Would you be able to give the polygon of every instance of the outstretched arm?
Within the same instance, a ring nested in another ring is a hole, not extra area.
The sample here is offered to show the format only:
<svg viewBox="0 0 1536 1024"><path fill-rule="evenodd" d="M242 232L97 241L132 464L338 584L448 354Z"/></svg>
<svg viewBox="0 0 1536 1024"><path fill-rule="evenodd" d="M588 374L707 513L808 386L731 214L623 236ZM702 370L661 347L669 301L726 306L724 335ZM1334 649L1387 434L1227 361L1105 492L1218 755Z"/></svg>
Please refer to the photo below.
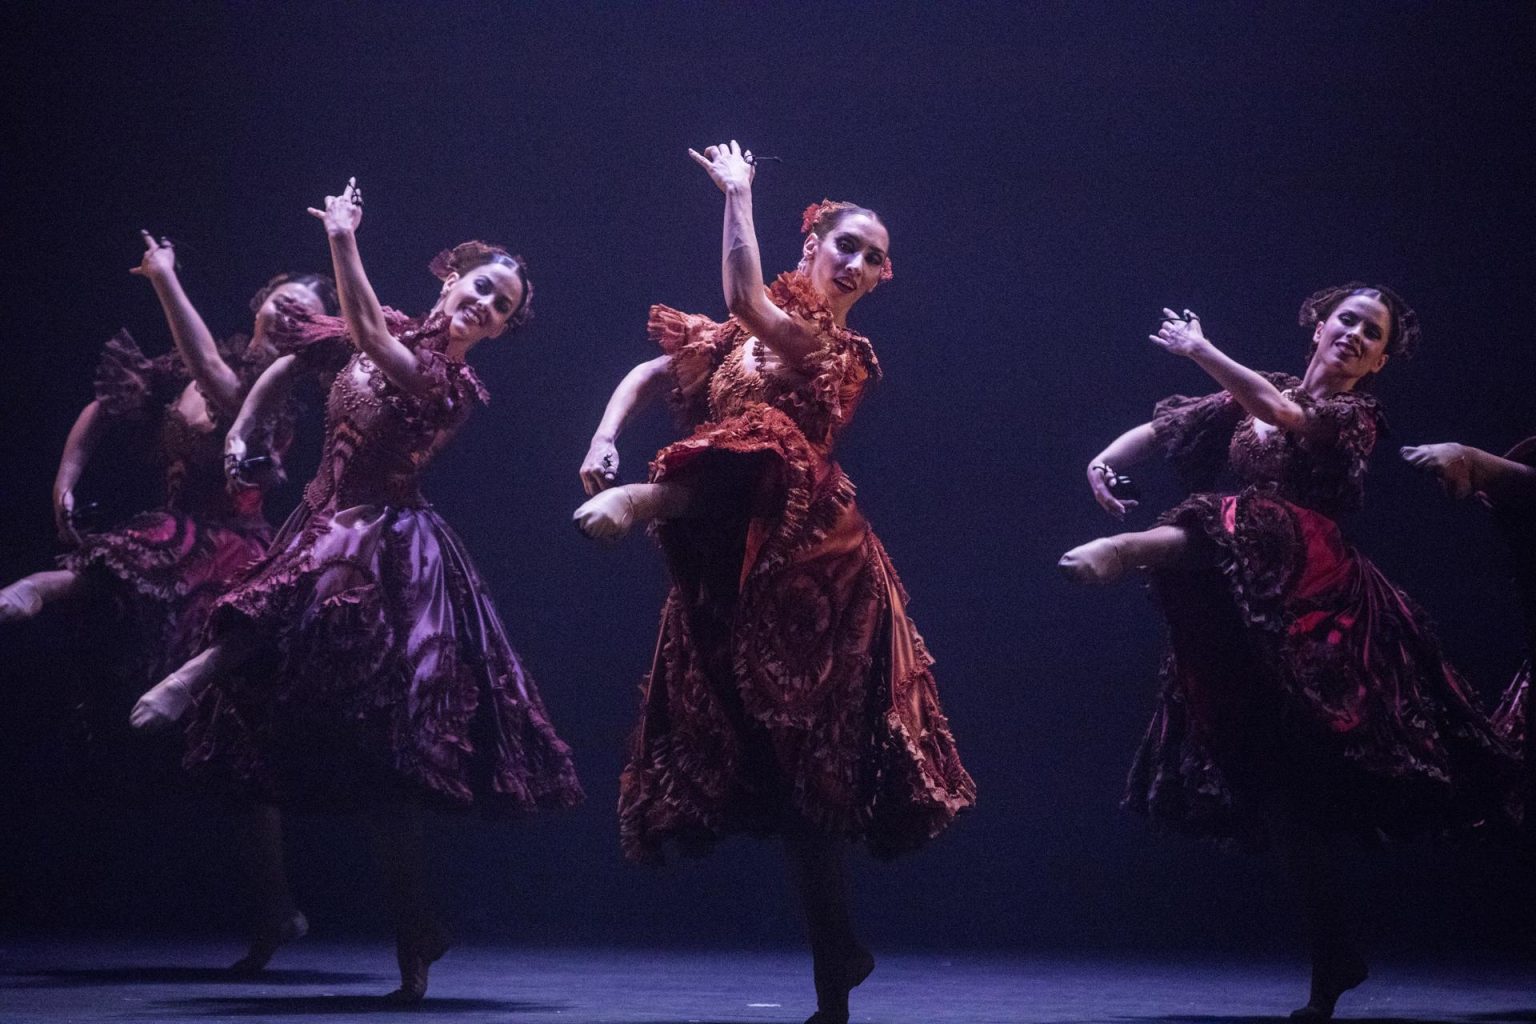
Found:
<svg viewBox="0 0 1536 1024"><path fill-rule="evenodd" d="M769 300L765 287L752 213L751 185L755 174L749 151L743 152L737 142L707 147L702 155L690 148L689 155L706 170L725 196L722 260L722 282L727 307L744 327L789 364L797 365L820 347L819 341L807 326L787 314Z"/></svg>
<svg viewBox="0 0 1536 1024"><path fill-rule="evenodd" d="M362 219L362 198L354 179L350 179L340 196L325 196L324 210L309 208L308 212L324 223L329 241L340 307L356 346L372 360L392 383L412 394L423 394L429 386L422 365L413 352L390 333L380 304L365 273L356 239L356 231Z"/></svg>
<svg viewBox="0 0 1536 1024"><path fill-rule="evenodd" d="M1109 488L1109 476L1147 459L1156 452L1157 443L1151 423L1144 423L1128 430L1115 439L1092 460L1086 470L1089 485L1097 502L1116 519L1122 519L1127 512L1138 505L1137 500L1116 498Z"/></svg>
<svg viewBox="0 0 1536 1024"><path fill-rule="evenodd" d="M270 422L278 415L281 405L285 401L300 373L296 357L290 354L282 356L273 361L253 384L225 438L224 451L225 474L235 484L253 484L259 481L246 479L242 474L244 460L248 457L249 440L261 424ZM276 460L278 452L260 452L256 453Z"/></svg>
<svg viewBox="0 0 1536 1024"><path fill-rule="evenodd" d="M140 230L146 247L140 265L129 272L145 277L153 286L166 317L178 354L201 389L226 417L238 413L241 400L240 379L220 355L210 331L184 291L176 272L174 251L168 238L157 240L146 231Z"/></svg>
<svg viewBox="0 0 1536 1024"><path fill-rule="evenodd" d="M1457 498L1463 498L1475 493L1483 494L1496 506L1527 508L1536 507L1536 468L1498 456L1471 446L1452 442L1400 448L1400 455L1413 467L1437 475L1448 493Z"/></svg>
<svg viewBox="0 0 1536 1024"><path fill-rule="evenodd" d="M637 365L621 381L612 394L581 466L580 474L584 490L589 497L613 485L617 479L620 459L616 446L618 438L631 416L664 395L671 382L671 356L663 355Z"/></svg>
<svg viewBox="0 0 1536 1024"><path fill-rule="evenodd" d="M1312 418L1306 408L1287 397L1263 376L1228 357L1204 336L1198 316L1185 309L1182 317L1165 307L1163 322L1157 333L1148 338L1166 351L1190 358L1220 384L1247 413L1257 419L1285 430L1304 434L1312 427Z"/></svg>
<svg viewBox="0 0 1536 1024"><path fill-rule="evenodd" d="M72 427L64 445L54 483L52 496L56 529L61 540L69 544L79 544L79 537L70 521L75 506L74 491L104 431L105 421L99 402L93 401L83 408Z"/></svg>

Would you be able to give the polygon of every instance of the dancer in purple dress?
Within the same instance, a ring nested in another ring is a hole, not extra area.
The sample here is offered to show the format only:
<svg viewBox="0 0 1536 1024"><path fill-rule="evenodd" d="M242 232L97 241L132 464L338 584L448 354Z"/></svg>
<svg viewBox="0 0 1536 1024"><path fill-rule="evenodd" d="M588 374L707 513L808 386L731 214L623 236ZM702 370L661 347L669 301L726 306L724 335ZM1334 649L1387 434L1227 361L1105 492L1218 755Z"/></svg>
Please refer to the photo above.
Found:
<svg viewBox="0 0 1536 1024"><path fill-rule="evenodd" d="M474 346L528 320L532 292L523 261L497 246L471 241L441 255L432 265L444 286L429 314L414 320L380 305L364 272L355 233L362 219L361 195L351 183L312 214L323 221L330 243L344 318L315 317L299 324L289 343L295 363L334 370L320 469L263 559L216 604L209 632L212 644L144 696L136 713L145 724L177 718L197 699L189 734L188 765L220 769L236 783L282 802L365 810L393 908L401 983L390 999L416 1003L426 992L429 967L448 947L427 899L423 859L423 805L523 809L572 806L582 798L568 747L555 735L538 692L507 640L489 593L462 545L417 488L421 472L487 394L464 360Z"/></svg>
<svg viewBox="0 0 1536 1024"><path fill-rule="evenodd" d="M1275 840L1299 879L1312 933L1312 993L1296 1017L1328 1018L1340 994L1364 981L1367 971L1352 934L1354 922L1326 837L1348 832L1402 834L1476 825L1505 826L1518 816L1518 759L1476 705L1473 693L1443 657L1424 612L1343 539L1336 520L1361 504L1367 459L1383 426L1377 402L1362 385L1418 340L1416 316L1390 289L1352 284L1317 292L1301 308L1301 323L1312 330L1312 354L1303 378L1254 372L1232 360L1207 339L1196 315L1168 310L1153 343L1195 362L1225 389L1199 399L1175 396L1158 404L1152 421L1124 433L1091 462L1086 475L1099 504L1119 518L1129 506L1114 491L1121 469L1161 452L1195 493L1148 530L1103 538L1075 548L1061 559L1061 570L1078 582L1111 582L1135 568L1148 569L1169 628L1171 648L1163 664L1161 699L1130 774L1124 805L1168 826L1249 846ZM1236 490L1214 490L1222 473L1236 477Z"/></svg>
<svg viewBox="0 0 1536 1024"><path fill-rule="evenodd" d="M261 428L272 463L252 479L226 480L221 449L224 433L255 379L278 355L273 339L289 315L335 310L335 290L328 276L283 273L270 280L250 301L254 319L251 335L217 342L181 286L171 243L142 232L146 250L134 271L154 287L170 327L176 351L147 358L125 330L108 342L95 377L96 396L77 419L67 441L54 486L55 519L62 540L73 546L56 569L33 574L0 591L0 622L30 618L56 602L71 598L105 598L123 612L136 639L122 660L120 673L134 692L196 651L214 600L263 552L273 533L262 509L264 489L281 476L280 459L292 431L289 411L281 402ZM94 532L76 527L75 487L112 423L132 420L155 430L164 478L163 504L114 527ZM280 945L302 935L308 926L290 895L283 866L281 822L275 808L261 804L242 812L239 851L254 907L250 948L234 969L242 973L260 970ZM94 719L97 704L107 707L106 722L121 722L126 703L109 680L101 680L86 702ZM145 767L155 756L139 744L110 754Z"/></svg>

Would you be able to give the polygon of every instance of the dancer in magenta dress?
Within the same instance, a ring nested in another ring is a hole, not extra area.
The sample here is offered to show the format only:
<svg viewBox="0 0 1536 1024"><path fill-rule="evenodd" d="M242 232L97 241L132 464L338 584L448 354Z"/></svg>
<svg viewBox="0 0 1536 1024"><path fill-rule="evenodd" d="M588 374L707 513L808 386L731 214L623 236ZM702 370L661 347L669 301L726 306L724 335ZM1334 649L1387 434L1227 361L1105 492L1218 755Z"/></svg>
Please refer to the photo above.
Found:
<svg viewBox="0 0 1536 1024"><path fill-rule="evenodd" d="M273 339L292 313L320 313L335 308L335 291L328 276L280 273L252 298L252 335L217 343L180 284L171 242L144 234L145 252L135 272L154 286L170 327L176 350L152 358L145 355L125 330L108 342L95 377L96 398L79 415L66 444L53 491L59 535L74 548L59 559L59 569L33 574L0 591L0 621L29 618L65 598L109 600L129 621L135 641L122 655L118 674L133 693L196 651L214 600L264 551L273 534L262 508L264 490L281 477L281 456L291 435L291 410L281 401L260 428L272 464L251 479L226 479L223 436L255 379L279 355ZM154 431L165 485L162 505L105 530L80 529L75 519L75 489L91 457L112 424L131 420ZM290 895L282 860L282 828L275 808L260 804L242 811L239 851L254 907L249 951L234 967L241 973L262 969L280 944L301 936L308 927ZM99 746L110 748L108 770L133 777L134 784L161 787L169 776L146 744L119 745L111 725L121 722L132 697L101 678L82 704Z"/></svg>
<svg viewBox="0 0 1536 1024"><path fill-rule="evenodd" d="M215 606L208 647L143 697L138 711L147 721L178 717L200 695L189 731L189 766L222 772L239 786L285 803L366 811L395 915L401 984L390 998L413 1003L425 996L429 967L448 946L427 899L422 854L423 804L517 810L573 806L582 796L567 745L556 736L534 684L511 647L484 583L459 540L418 490L419 474L487 395L465 358L474 346L528 320L532 292L522 260L495 246L472 241L441 255L433 266L444 286L430 313L413 320L379 304L363 270L355 233L362 217L361 196L351 185L316 211L328 232L344 318L313 317L299 324L289 346L296 363L333 371L320 469L267 553Z"/></svg>
<svg viewBox="0 0 1536 1024"><path fill-rule="evenodd" d="M734 832L781 835L810 932L819 1024L847 1022L849 992L873 969L873 960L853 932L843 860L846 843L859 840L881 856L912 850L942 832L976 794L940 707L927 651L906 611L907 597L885 550L854 502L853 485L832 457L832 447L880 370L869 341L845 326L851 306L890 275L887 229L872 212L846 203L823 202L806 211L802 267L764 287L751 211L751 157L732 142L693 155L726 195L723 273L730 319L723 323L658 305L651 310L650 333L664 353L632 370L612 397L581 470L590 499L576 513L576 523L589 537L616 538L640 522L654 521L673 580L620 794L620 834L627 856L655 860L668 840L699 850ZM675 408L693 433L655 455L648 484L617 485L617 435L639 405L670 390Z"/></svg>
<svg viewBox="0 0 1536 1024"><path fill-rule="evenodd" d="M1339 995L1363 981L1367 971L1352 935L1354 923L1324 840L1340 832L1406 834L1476 826L1499 829L1518 817L1518 761L1442 654L1424 612L1342 537L1337 520L1361 504L1367 458L1383 427L1378 404L1362 385L1418 340L1417 318L1391 290L1354 284L1318 292L1302 306L1301 322L1313 331L1313 352L1304 377L1254 373L1207 341L1197 316L1169 311L1153 341L1168 352L1190 358L1226 390L1201 398L1172 397L1158 404L1153 420L1126 432L1092 461L1086 475L1098 501L1118 517L1128 504L1113 492L1121 469L1161 452L1195 493L1146 531L1101 538L1067 552L1060 568L1075 581L1109 583L1135 568L1148 569L1168 626L1171 646L1162 669L1162 695L1129 777L1124 805L1172 828L1251 845L1277 840L1300 880L1313 940L1311 995L1297 1017L1329 1018ZM1215 490L1221 475L1235 477L1236 489Z"/></svg>

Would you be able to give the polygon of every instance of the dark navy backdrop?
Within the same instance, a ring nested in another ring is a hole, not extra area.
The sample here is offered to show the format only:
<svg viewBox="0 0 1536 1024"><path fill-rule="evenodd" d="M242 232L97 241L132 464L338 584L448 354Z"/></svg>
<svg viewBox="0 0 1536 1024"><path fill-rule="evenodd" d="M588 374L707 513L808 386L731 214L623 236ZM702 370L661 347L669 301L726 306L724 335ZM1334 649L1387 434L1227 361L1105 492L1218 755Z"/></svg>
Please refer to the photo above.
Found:
<svg viewBox="0 0 1536 1024"><path fill-rule="evenodd" d="M1418 359L1389 368L1383 391L1397 438L1380 449L1357 539L1438 617L1446 642L1485 694L1495 693L1521 656L1496 538L1477 507L1451 505L1394 460L1396 442L1460 438L1497 449L1531 431L1533 11L1524 3L857 5L155 4L4 14L19 59L8 71L4 447L0 576L40 569L52 554L48 499L52 470L102 340L125 323L151 348L168 344L150 289L130 275L141 225L178 240L187 288L217 330L249 328L246 298L274 270L324 268L324 235L303 210L355 173L369 196L360 245L384 301L419 312L435 295L424 265L438 248L479 235L526 252L537 284L537 318L526 332L475 353L494 398L431 473L430 494L473 551L583 770L591 801L582 810L504 827L449 820L435 843L442 885L467 933L556 940L776 943L795 940L774 849L745 842L658 874L621 863L614 836L616 777L665 583L658 553L640 537L612 550L582 543L567 521L581 495L575 471L611 386L648 352L642 324L651 301L719 314L719 196L684 150L732 137L784 160L759 174L755 208L768 268L795 260L799 210L825 194L874 206L889 223L897 278L855 311L888 371L842 448L864 504L902 571L982 803L927 853L859 876L864 920L879 943L1264 945L1293 936L1288 907L1267 866L1157 836L1115 809L1123 770L1151 706L1160 627L1138 587L1076 592L1050 568L1059 551L1108 527L1081 479L1088 457L1168 392L1210 390L1199 371L1145 342L1163 304L1192 307L1234 356L1262 368L1300 370L1306 350L1294 309L1313 288L1358 276L1392 283L1420 309L1427 341ZM7 769L2 911L19 927L230 927L228 866L217 829L185 807L139 812L77 803L53 792L39 751L75 634L59 620L2 635ZM1500 945L1519 933L1501 856L1411 848L1387 853L1368 889L1378 930L1406 949ZM367 860L345 824L301 819L293 825L295 882L319 929L378 927ZM622 444L631 480L669 429L658 414ZM1174 499L1167 477L1148 467L1149 507ZM99 491L134 484L117 468L97 475Z"/></svg>

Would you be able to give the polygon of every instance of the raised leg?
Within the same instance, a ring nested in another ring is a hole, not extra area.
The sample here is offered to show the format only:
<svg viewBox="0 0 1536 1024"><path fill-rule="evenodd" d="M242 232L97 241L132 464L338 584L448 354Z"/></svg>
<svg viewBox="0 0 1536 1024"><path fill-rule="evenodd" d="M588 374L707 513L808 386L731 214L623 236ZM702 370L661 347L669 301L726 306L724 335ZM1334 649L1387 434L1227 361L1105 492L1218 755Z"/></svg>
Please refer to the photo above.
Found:
<svg viewBox="0 0 1536 1024"><path fill-rule="evenodd" d="M217 678L239 666L252 651L253 639L241 634L220 641L190 659L141 696L130 713L130 724L137 730L156 731L167 728L180 720L207 686Z"/></svg>
<svg viewBox="0 0 1536 1024"><path fill-rule="evenodd" d="M1189 535L1184 528L1163 524L1145 531L1120 534L1091 541L1070 550L1061 557L1057 568L1071 581L1081 583L1111 583L1133 568L1152 570L1170 568L1180 565L1188 556L1191 546Z"/></svg>
<svg viewBox="0 0 1536 1024"><path fill-rule="evenodd" d="M85 588L80 574L71 570L51 570L31 574L0 590L0 623L24 621L35 617L46 605L78 594Z"/></svg>
<svg viewBox="0 0 1536 1024"><path fill-rule="evenodd" d="M675 483L622 485L604 490L581 505L573 514L574 523L582 533L592 539L614 541L624 536L637 524L655 519L685 518L697 507L696 494L691 488Z"/></svg>

